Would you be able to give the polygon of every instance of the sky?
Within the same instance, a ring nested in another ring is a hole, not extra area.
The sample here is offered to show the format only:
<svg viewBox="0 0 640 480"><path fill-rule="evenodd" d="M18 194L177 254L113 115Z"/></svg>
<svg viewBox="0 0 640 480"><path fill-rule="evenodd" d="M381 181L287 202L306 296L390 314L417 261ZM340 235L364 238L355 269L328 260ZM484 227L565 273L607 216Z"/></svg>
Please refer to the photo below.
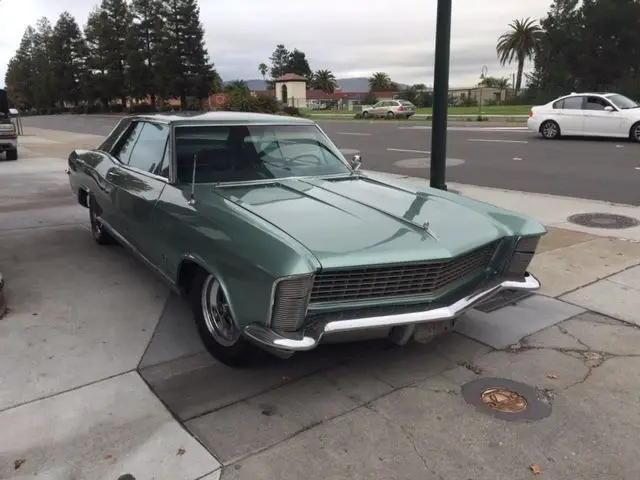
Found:
<svg viewBox="0 0 640 480"><path fill-rule="evenodd" d="M387 72L395 82L410 84L423 83L429 86L433 84L433 70L437 0L292 0L286 1L264 0L199 0L208 52L223 80L262 78L256 67L267 60L279 42L290 49L297 48L305 52L313 70L329 69L339 78L369 76L374 72ZM552 0L453 0L450 79L450 87L468 87L477 84L484 65L489 76L512 78L517 65L501 67L494 52L497 38L508 29L508 25L513 19L530 17L537 20L545 16ZM0 85L3 85L7 63L14 53L27 26L35 24L38 18L45 16L54 24L61 11L68 10L83 28L89 12L98 0L0 0Z"/></svg>

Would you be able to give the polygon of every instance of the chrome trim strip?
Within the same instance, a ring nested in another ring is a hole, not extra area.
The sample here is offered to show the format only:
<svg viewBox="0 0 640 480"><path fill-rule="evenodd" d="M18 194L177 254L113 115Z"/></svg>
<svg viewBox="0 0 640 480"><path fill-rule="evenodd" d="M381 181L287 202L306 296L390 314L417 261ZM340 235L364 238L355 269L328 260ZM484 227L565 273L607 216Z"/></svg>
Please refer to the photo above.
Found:
<svg viewBox="0 0 640 480"><path fill-rule="evenodd" d="M540 282L532 275L527 273L522 281L506 280L478 291L448 306L423 311L391 315L374 316L348 320L328 321L324 323L316 324L302 331L289 334L283 334L276 332L261 324L252 324L244 327L244 335L250 340L264 347L290 351L302 351L314 349L320 342L324 334L354 331L382 327L433 322L453 319L503 290L510 289L529 291L540 289Z"/></svg>

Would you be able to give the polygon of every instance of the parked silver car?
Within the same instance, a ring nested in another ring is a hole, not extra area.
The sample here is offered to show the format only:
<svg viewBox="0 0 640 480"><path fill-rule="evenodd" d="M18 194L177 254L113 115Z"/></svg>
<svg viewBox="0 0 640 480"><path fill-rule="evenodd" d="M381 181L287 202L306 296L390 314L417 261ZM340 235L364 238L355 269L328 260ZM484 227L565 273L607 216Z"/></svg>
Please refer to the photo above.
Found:
<svg viewBox="0 0 640 480"><path fill-rule="evenodd" d="M414 104L406 100L383 100L372 106L363 107L362 112L362 117L381 117L394 118L402 116L409 118L416 113L416 108Z"/></svg>

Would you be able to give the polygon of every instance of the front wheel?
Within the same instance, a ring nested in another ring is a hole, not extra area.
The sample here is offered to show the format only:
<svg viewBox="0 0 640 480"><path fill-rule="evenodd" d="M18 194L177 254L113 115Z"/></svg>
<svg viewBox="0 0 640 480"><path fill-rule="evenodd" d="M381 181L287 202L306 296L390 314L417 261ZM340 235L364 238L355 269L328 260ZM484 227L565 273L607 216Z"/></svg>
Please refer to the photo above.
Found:
<svg viewBox="0 0 640 480"><path fill-rule="evenodd" d="M543 122L540 128L540 133L544 139L557 139L560 135L560 128L558 124L554 121L550 120Z"/></svg>
<svg viewBox="0 0 640 480"><path fill-rule="evenodd" d="M630 132L630 139L636 142L640 142L640 122L637 122L631 127Z"/></svg>
<svg viewBox="0 0 640 480"><path fill-rule="evenodd" d="M364 118L368 118L369 116L369 112L365 111L363 112L362 113L362 117Z"/></svg>
<svg viewBox="0 0 640 480"><path fill-rule="evenodd" d="M226 365L234 367L246 366L252 364L261 351L258 347L242 337L241 333L238 329L233 317L228 300L220 282L212 275L202 270L195 275L190 292L190 303L199 335L207 351L215 358Z"/></svg>
<svg viewBox="0 0 640 480"><path fill-rule="evenodd" d="M387 114L387 119L394 119L395 117L395 116L394 112L390 111Z"/></svg>

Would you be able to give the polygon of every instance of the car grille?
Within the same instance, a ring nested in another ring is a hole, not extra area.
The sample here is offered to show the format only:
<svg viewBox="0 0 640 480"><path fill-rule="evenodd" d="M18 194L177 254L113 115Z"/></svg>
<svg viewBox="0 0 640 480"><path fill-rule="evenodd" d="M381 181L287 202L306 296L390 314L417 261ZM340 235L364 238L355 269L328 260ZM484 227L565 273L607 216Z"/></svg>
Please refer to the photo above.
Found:
<svg viewBox="0 0 640 480"><path fill-rule="evenodd" d="M310 304L348 302L394 297L413 296L432 293L488 267L498 243L492 243L453 259L390 266L370 267L349 270L320 272L316 275L310 298Z"/></svg>

